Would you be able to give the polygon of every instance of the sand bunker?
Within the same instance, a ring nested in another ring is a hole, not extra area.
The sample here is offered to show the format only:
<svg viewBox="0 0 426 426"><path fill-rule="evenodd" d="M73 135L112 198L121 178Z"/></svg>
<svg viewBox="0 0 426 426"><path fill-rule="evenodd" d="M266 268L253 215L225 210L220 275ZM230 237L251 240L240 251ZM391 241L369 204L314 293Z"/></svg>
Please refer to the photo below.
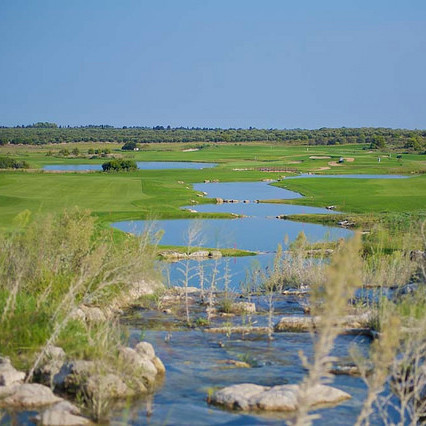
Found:
<svg viewBox="0 0 426 426"><path fill-rule="evenodd" d="M199 148L192 148L190 149L186 149L181 152L190 152L199 151Z"/></svg>
<svg viewBox="0 0 426 426"><path fill-rule="evenodd" d="M332 157L328 156L311 156L308 158L313 159L329 159Z"/></svg>
<svg viewBox="0 0 426 426"><path fill-rule="evenodd" d="M335 161L331 161L333 162L328 162L328 165L333 167L338 166L343 166L343 163L338 163Z"/></svg>
<svg viewBox="0 0 426 426"><path fill-rule="evenodd" d="M298 164L302 163L302 161L289 161L288 164Z"/></svg>
<svg viewBox="0 0 426 426"><path fill-rule="evenodd" d="M345 161L350 162L354 162L355 160L355 159L350 157L348 158L344 158Z"/></svg>
<svg viewBox="0 0 426 426"><path fill-rule="evenodd" d="M315 170L317 171L323 171L331 169L329 168L331 167L323 166L325 167L321 167L317 169Z"/></svg>

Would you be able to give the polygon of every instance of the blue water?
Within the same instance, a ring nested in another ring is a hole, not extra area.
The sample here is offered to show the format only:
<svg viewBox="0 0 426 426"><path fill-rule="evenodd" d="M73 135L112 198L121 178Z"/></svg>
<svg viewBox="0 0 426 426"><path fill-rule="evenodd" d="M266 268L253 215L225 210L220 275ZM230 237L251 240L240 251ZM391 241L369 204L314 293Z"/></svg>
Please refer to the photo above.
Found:
<svg viewBox="0 0 426 426"><path fill-rule="evenodd" d="M165 232L161 240L161 245L173 245L186 246L188 242L188 234L191 229L200 229L200 237L191 242L191 246L230 248L235 248L253 251L272 252L276 250L278 243L286 247L295 240L298 234L303 231L310 242L315 242L329 240L335 240L352 236L353 232L344 228L338 228L315 224L276 219L271 219L260 217L251 217L239 219L204 219L200 220L186 219L164 220L158 221L157 227ZM113 222L112 226L123 231L141 235L148 223L144 221Z"/></svg>
<svg viewBox="0 0 426 426"><path fill-rule="evenodd" d="M303 206L279 204L251 203L204 204L187 207L202 212L217 212L242 214L250 217L230 219L204 219L200 220L188 219L162 220L155 223L156 228L163 230L164 234L160 242L163 245L168 245L216 248L234 248L263 253L256 256L216 260L202 260L207 281L215 274L219 289L223 284L226 267L231 277L231 287L239 289L253 269L263 269L272 266L275 251L279 243L285 250L301 231L305 234L309 242L328 241L351 237L354 233L348 229L279 219L274 218L282 214L312 213L327 214L330 210ZM256 198L271 199L284 199L299 198L300 194L261 182L195 184L195 190L207 192L209 197L218 197L226 199L252 199ZM113 223L112 226L126 232L141 234L147 228L152 228L152 222L144 221L126 221ZM172 285L178 285L182 281L181 262L171 263L166 274L167 280ZM190 282L191 286L199 287L199 276L195 273ZM191 260L189 265L194 271L199 268L199 261ZM192 241L188 241L189 233L198 234Z"/></svg>
<svg viewBox="0 0 426 426"><path fill-rule="evenodd" d="M147 170L170 169L197 169L199 170L207 168L212 168L218 165L214 163L180 162L137 162L138 169ZM98 171L102 170L102 164L60 164L58 165L47 165L43 167L43 170L50 171Z"/></svg>
<svg viewBox="0 0 426 426"><path fill-rule="evenodd" d="M42 170L51 171L98 171L102 170L102 166L99 164L77 164L75 165L67 164L59 165L45 165Z"/></svg>
<svg viewBox="0 0 426 426"><path fill-rule="evenodd" d="M207 192L207 196L211 198L233 199L240 200L259 200L282 199L295 199L303 197L296 192L273 186L265 182L226 182L222 183L204 183L194 184L194 190Z"/></svg>

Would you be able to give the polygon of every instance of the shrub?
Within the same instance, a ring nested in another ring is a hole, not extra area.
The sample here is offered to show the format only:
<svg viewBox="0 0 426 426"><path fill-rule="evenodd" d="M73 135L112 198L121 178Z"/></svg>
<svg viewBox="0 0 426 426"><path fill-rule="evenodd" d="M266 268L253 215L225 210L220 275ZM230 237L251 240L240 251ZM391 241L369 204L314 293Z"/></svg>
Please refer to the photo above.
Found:
<svg viewBox="0 0 426 426"><path fill-rule="evenodd" d="M128 142L124 144L121 149L124 150L126 150L133 151L137 146L136 142Z"/></svg>
<svg viewBox="0 0 426 426"><path fill-rule="evenodd" d="M137 165L135 161L131 160L118 159L114 159L106 162L102 164L103 171L107 172L118 171L130 171L135 170L137 169Z"/></svg>
<svg viewBox="0 0 426 426"><path fill-rule="evenodd" d="M6 157L0 157L0 169L4 169L8 168L19 169L23 168L25 169L29 168L29 164L25 161L21 161L14 159Z"/></svg>

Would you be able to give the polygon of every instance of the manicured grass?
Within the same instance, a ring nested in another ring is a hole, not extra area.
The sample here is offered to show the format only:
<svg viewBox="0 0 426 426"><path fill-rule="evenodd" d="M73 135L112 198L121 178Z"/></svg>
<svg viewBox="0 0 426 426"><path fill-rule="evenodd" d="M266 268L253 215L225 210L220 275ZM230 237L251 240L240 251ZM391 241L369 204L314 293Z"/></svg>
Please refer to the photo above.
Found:
<svg viewBox="0 0 426 426"><path fill-rule="evenodd" d="M99 149L108 148L115 155L139 161L194 161L217 162L219 167L202 170L151 170L112 174L90 173L0 172L0 230L13 228L13 219L17 214L26 209L36 212L59 212L68 207L78 206L89 209L105 224L117 220L153 218L224 217L229 215L195 214L180 210L180 206L209 202L204 198L198 197L191 184L207 179L225 181L254 181L269 178L275 179L292 173L283 171L291 169L298 172L335 173L403 173L426 171L425 155L404 154L402 159L397 159L395 154L370 152L360 145L332 146L291 146L271 143L211 144L198 151L183 152L195 144L150 144L138 152L125 152L120 150L121 144L81 143L67 145L68 150L78 146L82 155L86 155L89 148ZM302 204L323 206L332 204L345 211L358 213L371 212L420 211L425 209L426 179L422 176L403 180L336 180L326 179L284 180L280 185L304 194L307 198L293 202ZM38 146L0 146L0 154L28 161L33 168L39 168L46 164L78 164L101 163L106 159L90 160L86 158L57 158L45 155L49 150L57 153L64 145ZM351 162L346 161L342 166L328 166L329 162L337 160L341 157L355 159ZM268 168L280 171L272 173L258 170ZM312 156L327 156L327 159L311 159ZM381 163L377 161L379 155L382 159ZM331 167L321 171L320 167Z"/></svg>
<svg viewBox="0 0 426 426"><path fill-rule="evenodd" d="M282 181L275 185L301 193L306 197L293 203L315 206L322 206L335 205L337 209L345 212L362 213L419 212L426 211L426 174L405 179L340 179L314 178Z"/></svg>

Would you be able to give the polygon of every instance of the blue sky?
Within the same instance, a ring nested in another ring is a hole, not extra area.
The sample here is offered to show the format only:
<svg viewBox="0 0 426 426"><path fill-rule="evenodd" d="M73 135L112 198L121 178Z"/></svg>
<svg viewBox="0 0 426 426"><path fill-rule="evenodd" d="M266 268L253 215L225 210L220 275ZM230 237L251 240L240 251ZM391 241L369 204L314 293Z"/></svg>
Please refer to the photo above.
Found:
<svg viewBox="0 0 426 426"><path fill-rule="evenodd" d="M426 0L292 0L133 0L37 0L0 0L0 125L28 124L39 121L52 121L64 125L107 124L117 125L155 125L225 127L298 128L380 126L426 129Z"/></svg>

